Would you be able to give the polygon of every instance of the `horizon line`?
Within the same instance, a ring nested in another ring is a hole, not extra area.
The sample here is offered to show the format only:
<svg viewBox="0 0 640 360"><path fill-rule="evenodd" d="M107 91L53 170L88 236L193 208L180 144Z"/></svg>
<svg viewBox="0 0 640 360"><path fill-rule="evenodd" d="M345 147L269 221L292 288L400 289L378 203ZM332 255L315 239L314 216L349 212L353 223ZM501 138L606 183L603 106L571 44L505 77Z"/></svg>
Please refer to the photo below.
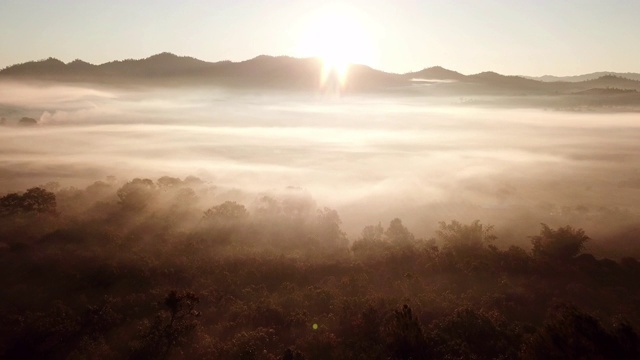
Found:
<svg viewBox="0 0 640 360"><path fill-rule="evenodd" d="M131 58L115 59L100 63L93 63L82 59L78 57L70 61L65 61L53 56L11 64L0 68L0 72L12 67L30 63L41 62L49 60L56 60L68 65L74 62L79 61L86 63L93 66L99 66L115 62L134 61L140 61L164 54L171 55L180 58L188 58L212 64L225 62L238 63L254 60L261 57L280 58L289 58L302 60L315 59L322 61L322 56L310 56L306 57L289 55L282 55L260 54L253 57L242 60L232 60L228 59L216 60L205 60L189 55L180 55L170 51L163 51L161 52L152 54L148 56L139 58ZM479 72L469 73L464 73L439 65L427 66L420 69L404 72L398 72L388 71L380 68L365 64L357 63L351 63L348 65L364 66L379 71L391 74L404 75L415 73L428 69L439 68L449 71L456 72L462 75L467 76L493 72L505 76L519 76L517 77L540 79L546 77L566 78L583 76L602 73L607 74L635 74L640 75L640 72L626 71L601 70L571 75L562 75L548 74L540 75L508 74L499 72L492 70L484 70Z"/></svg>

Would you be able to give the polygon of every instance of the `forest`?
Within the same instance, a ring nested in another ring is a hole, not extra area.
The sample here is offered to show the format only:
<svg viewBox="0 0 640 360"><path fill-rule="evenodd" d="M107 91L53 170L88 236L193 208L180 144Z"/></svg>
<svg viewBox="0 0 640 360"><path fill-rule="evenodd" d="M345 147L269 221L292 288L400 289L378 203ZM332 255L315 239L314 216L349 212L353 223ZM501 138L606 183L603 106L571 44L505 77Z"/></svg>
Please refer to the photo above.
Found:
<svg viewBox="0 0 640 360"><path fill-rule="evenodd" d="M640 263L633 257L610 259L584 252L590 235L570 224L555 228L544 224L526 240L530 247L502 246L520 239L496 239L494 227L479 220L467 223L445 218L431 237L414 236L398 217L366 226L356 239L347 238L336 210L320 207L296 189L279 196L262 196L247 204L229 200L210 201L214 188L195 177L162 177L156 180L138 178L122 182L109 178L79 189L51 183L0 196L0 358L17 359L415 359L640 359L640 341L636 330L640 324Z"/></svg>

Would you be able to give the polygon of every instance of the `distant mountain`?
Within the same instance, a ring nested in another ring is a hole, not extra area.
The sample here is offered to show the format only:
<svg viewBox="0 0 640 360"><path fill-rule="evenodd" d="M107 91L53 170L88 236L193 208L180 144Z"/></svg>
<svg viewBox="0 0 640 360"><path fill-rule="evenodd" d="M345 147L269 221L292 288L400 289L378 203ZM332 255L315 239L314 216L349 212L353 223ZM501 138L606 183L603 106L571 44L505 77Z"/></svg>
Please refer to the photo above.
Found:
<svg viewBox="0 0 640 360"><path fill-rule="evenodd" d="M609 88L592 88L585 90L579 91L574 93L574 95L610 95L631 94L635 94L639 92L636 90Z"/></svg>
<svg viewBox="0 0 640 360"><path fill-rule="evenodd" d="M427 68L416 72L412 72L404 74L404 77L409 79L426 80L449 80L460 81L465 79L465 75L439 66Z"/></svg>
<svg viewBox="0 0 640 360"><path fill-rule="evenodd" d="M142 83L146 82L178 84L182 83L219 85L233 87L264 87L290 89L309 89L318 87L323 69L323 63L317 58L296 58L285 56L277 57L262 55L249 60L238 62L225 61L217 62L207 62L189 57L183 57L168 53L161 53L144 59L136 60L130 59L95 65L78 60L66 64L59 60L51 58L44 60L29 62L8 67L0 71L0 77L6 78L57 81L77 81L118 83L125 82ZM348 71L347 87L352 90L363 91L387 87L406 85L407 81L400 75L383 72L363 65L352 65Z"/></svg>
<svg viewBox="0 0 640 360"><path fill-rule="evenodd" d="M212 64L190 57L182 57L169 53L164 52L141 60L129 60L109 62L95 67L95 75L125 76L128 77L144 77L173 76L198 73L209 68Z"/></svg>
<svg viewBox="0 0 640 360"><path fill-rule="evenodd" d="M606 75L595 79L589 80L577 83L578 84L594 88L604 88L627 89L631 89L640 90L640 81L612 75Z"/></svg>
<svg viewBox="0 0 640 360"><path fill-rule="evenodd" d="M474 82L487 83L499 85L506 85L519 87L522 86L537 86L541 83L539 81L533 80L518 76L511 76L503 75L493 72L489 71L467 76L466 79L467 81Z"/></svg>
<svg viewBox="0 0 640 360"><path fill-rule="evenodd" d="M546 75L538 77L525 77L531 79L546 82L578 82L599 79L597 78L610 75L640 81L640 73L628 73L606 72L594 72L594 73L572 76L558 76Z"/></svg>
<svg viewBox="0 0 640 360"><path fill-rule="evenodd" d="M23 77L44 78L48 77L52 74L62 74L67 72L67 65L58 59L53 58L49 58L43 60L14 65L6 68L0 71L0 75L15 77Z"/></svg>
<svg viewBox="0 0 640 360"><path fill-rule="evenodd" d="M130 59L95 65L77 59L67 64L53 58L10 66L0 71L0 78L71 82L92 82L113 84L156 85L172 86L189 85L220 86L234 88L278 89L287 90L316 90L321 86L328 88L343 86L345 91L365 92L370 91L405 91L412 94L457 96L494 95L509 96L574 94L591 89L603 89L640 90L640 81L629 78L629 74L617 76L610 73L597 77L592 74L584 75L586 80L576 81L577 76L567 80L550 82L519 76L508 76L490 72L466 75L438 66L426 68L420 71L403 74L388 73L362 65L350 65L346 81L341 81L336 73L324 74L322 60L315 58L296 58L285 56L276 57L263 55L241 62L224 61L210 62L165 52L142 59Z"/></svg>

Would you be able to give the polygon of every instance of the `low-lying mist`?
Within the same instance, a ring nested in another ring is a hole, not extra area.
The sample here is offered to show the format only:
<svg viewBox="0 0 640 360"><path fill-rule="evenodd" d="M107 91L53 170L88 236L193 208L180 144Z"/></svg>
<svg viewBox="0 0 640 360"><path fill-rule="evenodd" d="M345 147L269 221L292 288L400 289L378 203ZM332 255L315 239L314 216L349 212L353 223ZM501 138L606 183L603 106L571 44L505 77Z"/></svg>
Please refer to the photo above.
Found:
<svg viewBox="0 0 640 360"><path fill-rule="evenodd" d="M458 220L466 223L476 219L495 225L499 242L529 243L527 236L537 233L540 221L553 226L570 225L583 228L592 239L587 249L613 256L640 254L640 245L631 241L640 238L640 125L637 114L564 112L527 109L495 109L461 105L459 99L364 95L338 96L251 92L233 92L212 88L155 89L141 88L102 88L95 86L0 83L0 117L6 118L0 130L0 193L4 194L55 181L65 186L83 187L112 175L123 183L131 179L196 176L214 187L218 197L248 204L263 195L281 193L293 186L311 195L318 206L337 209L349 238L355 240L364 226L399 217L416 236L431 237L438 221ZM38 119L38 126L17 126L23 116Z"/></svg>

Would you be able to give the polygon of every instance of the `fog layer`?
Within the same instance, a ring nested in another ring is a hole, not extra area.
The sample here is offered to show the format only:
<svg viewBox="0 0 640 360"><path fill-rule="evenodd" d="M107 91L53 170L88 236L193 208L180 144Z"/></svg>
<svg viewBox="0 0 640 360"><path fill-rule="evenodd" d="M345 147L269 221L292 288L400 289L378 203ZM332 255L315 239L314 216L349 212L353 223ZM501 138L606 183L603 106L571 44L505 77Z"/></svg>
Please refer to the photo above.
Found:
<svg viewBox="0 0 640 360"><path fill-rule="evenodd" d="M224 192L232 191L240 201L250 201L261 194L277 192L291 186L307 190L318 204L337 209L349 236L355 240L363 226L400 217L417 236L429 237L438 221L456 219L463 221L478 219L495 225L499 237L528 242L526 236L537 232L539 222L583 227L595 240L590 246L596 248L609 241L617 241L620 253L638 247L625 239L637 238L640 207L640 123L636 114L574 113L521 109L491 109L456 105L458 100L368 96L331 97L282 94L232 93L217 89L187 89L171 91L152 89L101 89L76 86L0 83L0 117L7 118L0 130L0 193L15 191L57 180L63 186L84 186L111 175L120 179L197 176ZM39 120L38 126L28 127L13 126L25 115Z"/></svg>

